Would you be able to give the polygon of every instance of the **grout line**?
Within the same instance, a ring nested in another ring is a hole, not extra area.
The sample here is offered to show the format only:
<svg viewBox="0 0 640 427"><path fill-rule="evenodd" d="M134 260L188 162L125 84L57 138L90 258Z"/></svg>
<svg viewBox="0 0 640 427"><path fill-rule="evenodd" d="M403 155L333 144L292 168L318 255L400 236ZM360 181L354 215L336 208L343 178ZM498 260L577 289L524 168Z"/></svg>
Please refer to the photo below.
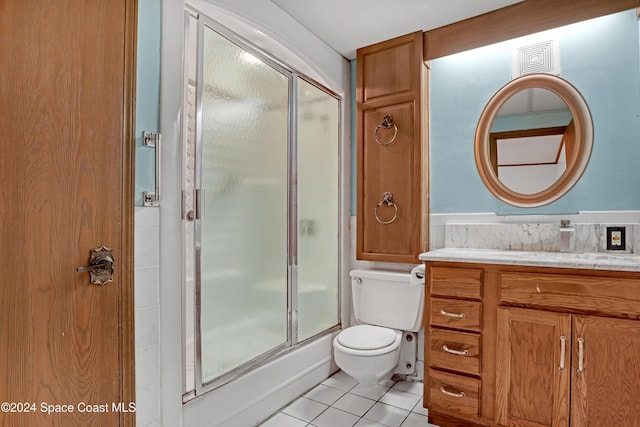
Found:
<svg viewBox="0 0 640 427"><path fill-rule="evenodd" d="M358 417L354 425L361 421L363 418L377 423L381 425L385 425L378 421L365 418L366 414L378 403L402 410L407 411L407 415L402 420L400 427L406 421L412 413L424 417L424 415L413 411L415 404L411 409L407 409L380 401L389 391L393 389L398 392L409 394L423 399L423 395L420 395L396 388L394 388L400 381L393 381L393 384L388 387L384 385L378 384L388 389L376 400L350 392L358 386L358 382L346 391L326 384L320 383L295 399L287 405L288 406L302 398L326 405L327 407L321 412L309 421L304 420L292 415L283 412L284 407L277 411L274 415L281 413L304 422L309 426L330 408ZM373 405L361 416L356 415L344 410L334 407L333 405L347 394L349 394L372 401ZM319 384L329 388L340 391L342 394L331 404L324 403L305 396L310 391L317 387Z"/></svg>

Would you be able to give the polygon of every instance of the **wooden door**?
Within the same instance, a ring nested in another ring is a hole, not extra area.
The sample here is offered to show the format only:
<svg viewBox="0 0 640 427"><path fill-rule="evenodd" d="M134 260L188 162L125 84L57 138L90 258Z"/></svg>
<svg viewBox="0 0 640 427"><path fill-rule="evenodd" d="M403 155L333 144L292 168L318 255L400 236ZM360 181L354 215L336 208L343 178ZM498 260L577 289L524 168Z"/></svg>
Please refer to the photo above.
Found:
<svg viewBox="0 0 640 427"><path fill-rule="evenodd" d="M133 349L132 210L132 140L136 2L132 0L1 0L0 5L0 278L0 402L14 402L0 411L0 426L105 426L134 425ZM91 249L104 245L112 248L115 260L114 282L101 286L89 284L89 273L78 273L75 268L88 264Z"/></svg>
<svg viewBox="0 0 640 427"><path fill-rule="evenodd" d="M640 321L587 316L574 316L572 383L572 400L571 427L586 427L615 426L636 427L640 426ZM580 354L580 342L582 346L582 356ZM582 368L580 371L580 362L582 358Z"/></svg>
<svg viewBox="0 0 640 427"><path fill-rule="evenodd" d="M498 312L498 327L496 383L496 409L499 423L504 426L533 427L551 426L555 427L568 426L569 410L569 383L571 332L571 315L513 308L500 308ZM562 370L561 368L562 345L565 349Z"/></svg>

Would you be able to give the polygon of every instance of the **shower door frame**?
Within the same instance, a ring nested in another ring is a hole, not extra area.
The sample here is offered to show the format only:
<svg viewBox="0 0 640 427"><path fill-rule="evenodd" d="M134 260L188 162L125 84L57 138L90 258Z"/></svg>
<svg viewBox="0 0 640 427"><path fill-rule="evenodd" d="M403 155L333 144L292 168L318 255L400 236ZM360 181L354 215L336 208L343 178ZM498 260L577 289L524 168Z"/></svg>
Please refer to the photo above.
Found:
<svg viewBox="0 0 640 427"><path fill-rule="evenodd" d="M342 304L340 278L342 274L342 251L343 228L342 220L343 198L341 189L342 171L342 112L344 101L339 95L289 66L219 23L197 10L187 7L185 11L185 50L189 40L189 15L195 18L197 23L195 131L194 204L196 211L200 210L204 197L195 197L196 190L202 188L202 110L204 47L204 32L207 27L247 52L253 55L288 78L288 90L287 179L287 221L288 227L287 246L287 341L205 383L202 377L201 272L202 225L198 217L193 222L195 251L194 300L194 390L186 390L186 379L183 374L183 401L186 402L209 391L214 390L277 358L303 345L314 341L341 329L341 320ZM298 104L298 79L304 80L338 101L338 131L337 140L338 162L338 186L336 194L337 199L338 237L336 282L338 287L337 298L337 324L298 343L298 266L297 259L298 239L297 204L297 162L298 128L297 124ZM183 276L183 296L186 291L185 273ZM185 61L185 81L188 80L187 61ZM183 140L186 145L186 132L183 131ZM185 318L183 314L183 332L185 329ZM185 315L189 312L183 303ZM181 342L185 347L185 338ZM183 366L188 362L183 359Z"/></svg>

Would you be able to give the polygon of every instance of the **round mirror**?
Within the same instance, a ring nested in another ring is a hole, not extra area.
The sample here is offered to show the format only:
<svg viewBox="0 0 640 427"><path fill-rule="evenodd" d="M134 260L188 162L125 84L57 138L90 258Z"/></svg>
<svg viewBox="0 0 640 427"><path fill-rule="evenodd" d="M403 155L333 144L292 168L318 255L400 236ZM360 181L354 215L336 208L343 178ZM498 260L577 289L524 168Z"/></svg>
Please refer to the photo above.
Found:
<svg viewBox="0 0 640 427"><path fill-rule="evenodd" d="M506 203L520 207L535 207L550 203L563 195L576 183L583 173L589 160L593 142L593 126L588 106L580 94L570 83L556 76L544 74L524 76L509 82L492 97L482 112L475 134L475 160L481 178L491 193Z"/></svg>

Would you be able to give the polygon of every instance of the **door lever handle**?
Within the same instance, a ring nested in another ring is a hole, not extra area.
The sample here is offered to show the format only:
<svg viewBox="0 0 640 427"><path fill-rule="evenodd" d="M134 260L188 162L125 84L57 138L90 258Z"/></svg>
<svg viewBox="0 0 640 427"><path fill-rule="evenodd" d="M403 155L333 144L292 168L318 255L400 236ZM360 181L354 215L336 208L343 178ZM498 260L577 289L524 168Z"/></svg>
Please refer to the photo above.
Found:
<svg viewBox="0 0 640 427"><path fill-rule="evenodd" d="M101 260L96 264L78 267L76 272L91 272L101 270L105 270L112 267L113 263L107 260Z"/></svg>
<svg viewBox="0 0 640 427"><path fill-rule="evenodd" d="M113 281L114 263L112 249L103 246L91 250L91 254L89 262L89 265L77 267L76 272L89 272L90 276L90 283L101 285L101 286Z"/></svg>

